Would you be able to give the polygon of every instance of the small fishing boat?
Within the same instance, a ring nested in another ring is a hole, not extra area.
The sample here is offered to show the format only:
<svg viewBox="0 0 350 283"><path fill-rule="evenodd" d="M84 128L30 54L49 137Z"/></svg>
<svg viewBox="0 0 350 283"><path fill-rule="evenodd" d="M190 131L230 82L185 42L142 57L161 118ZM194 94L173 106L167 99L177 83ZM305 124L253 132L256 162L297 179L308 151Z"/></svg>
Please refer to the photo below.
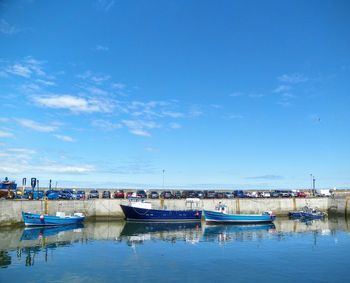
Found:
<svg viewBox="0 0 350 283"><path fill-rule="evenodd" d="M299 211L289 212L289 217L293 219L321 219L327 216L327 214L326 213L321 211L317 208L312 208L308 206L304 206L301 211Z"/></svg>
<svg viewBox="0 0 350 283"><path fill-rule="evenodd" d="M215 211L210 211L204 210L204 213L203 213L206 223L211 224L221 223L236 224L241 224L245 223L248 224L267 223L272 223L275 219L275 215L268 211L261 214L250 214L252 215L244 214L227 214L227 206L223 204L219 203L220 204L216 206Z"/></svg>
<svg viewBox="0 0 350 283"><path fill-rule="evenodd" d="M198 204L199 200L195 199L186 199L186 204L190 203L192 208L185 210L181 210L157 209L152 208L152 203L146 202L142 199L136 198L130 198L128 203L124 204L120 204L122 210L124 214L127 221L137 221L160 222L200 222L202 217L202 213L201 209L193 209L193 204Z"/></svg>
<svg viewBox="0 0 350 283"><path fill-rule="evenodd" d="M22 217L25 225L28 226L52 226L65 225L78 224L83 222L85 218L85 216L81 213L74 213L74 215L65 215L65 213L61 212L57 212L55 216L44 214L36 214L28 212L22 212Z"/></svg>

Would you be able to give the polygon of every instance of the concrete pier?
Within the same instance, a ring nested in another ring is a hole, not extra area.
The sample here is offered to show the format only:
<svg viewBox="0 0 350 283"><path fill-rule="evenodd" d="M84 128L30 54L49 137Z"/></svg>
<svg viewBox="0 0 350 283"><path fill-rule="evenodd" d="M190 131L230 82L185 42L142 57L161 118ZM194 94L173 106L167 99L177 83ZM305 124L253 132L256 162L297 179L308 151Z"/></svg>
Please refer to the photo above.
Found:
<svg viewBox="0 0 350 283"><path fill-rule="evenodd" d="M266 211L270 211L280 216L287 215L289 211L299 210L306 205L317 208L323 211L328 211L333 214L346 215L350 215L350 196L342 195L331 198L283 198L259 199L255 198L247 199L201 199L198 205L198 209L213 210L220 201L228 206L229 213L256 214ZM82 212L89 218L112 219L123 219L124 216L120 207L120 203L126 200L114 199L94 199L90 200L60 200L48 201L48 214L54 215L57 211L61 211L70 214L77 212ZM0 226L18 224L22 222L21 212L43 213L45 210L45 200L0 200ZM162 207L168 209L186 209L185 199L165 199ZM161 206L161 200L146 200L151 202L155 208Z"/></svg>

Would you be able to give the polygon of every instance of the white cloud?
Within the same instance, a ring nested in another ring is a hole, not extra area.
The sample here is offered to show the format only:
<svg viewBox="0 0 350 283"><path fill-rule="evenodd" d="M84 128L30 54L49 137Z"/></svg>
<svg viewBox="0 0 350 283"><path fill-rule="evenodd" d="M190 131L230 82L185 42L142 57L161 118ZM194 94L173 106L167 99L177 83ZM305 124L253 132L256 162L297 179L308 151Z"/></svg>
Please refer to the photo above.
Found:
<svg viewBox="0 0 350 283"><path fill-rule="evenodd" d="M308 81L308 78L301 74L297 73L292 73L294 74L284 74L278 77L278 80L284 83L296 84Z"/></svg>
<svg viewBox="0 0 350 283"><path fill-rule="evenodd" d="M54 82L40 79L37 79L36 82L41 84L45 86L52 86L56 85Z"/></svg>
<svg viewBox="0 0 350 283"><path fill-rule="evenodd" d="M234 92L229 95L231 97L237 97L245 95L241 92Z"/></svg>
<svg viewBox="0 0 350 283"><path fill-rule="evenodd" d="M3 71L7 73L8 74L16 75L25 78L30 78L34 75L50 79L53 79L53 77L47 75L43 70L42 64L45 62L39 61L30 56L25 58L19 62L17 62L12 65L6 67Z"/></svg>
<svg viewBox="0 0 350 283"><path fill-rule="evenodd" d="M182 127L180 124L176 123L172 122L174 123L170 123L169 125L171 129L178 129Z"/></svg>
<svg viewBox="0 0 350 283"><path fill-rule="evenodd" d="M281 85L277 87L273 92L275 93L279 93L289 91L291 88L291 86L287 85Z"/></svg>
<svg viewBox="0 0 350 283"><path fill-rule="evenodd" d="M25 78L29 78L30 77L32 73L31 69L27 66L26 66L19 64L15 64L12 66L10 66L6 68L6 72L15 75L20 76Z"/></svg>
<svg viewBox="0 0 350 283"><path fill-rule="evenodd" d="M105 101L92 98L91 99L87 99L80 97L69 95L45 95L41 96L33 96L33 101L39 105L45 107L59 109L67 109L73 112L111 112L114 108L113 104L108 101Z"/></svg>
<svg viewBox="0 0 350 283"><path fill-rule="evenodd" d="M179 118L184 117L184 114L179 112L167 111L162 111L162 115L165 116L173 118Z"/></svg>
<svg viewBox="0 0 350 283"><path fill-rule="evenodd" d="M99 128L103 130L110 131L121 128L124 126L118 123L114 123L104 120L99 119L97 120L92 121L92 126Z"/></svg>
<svg viewBox="0 0 350 283"><path fill-rule="evenodd" d="M132 120L123 120L122 123L128 128L129 132L135 135L144 136L151 136L151 135L147 130L158 128L161 126L152 121Z"/></svg>
<svg viewBox="0 0 350 283"><path fill-rule="evenodd" d="M227 118L232 119L242 119L245 117L243 115L239 114L232 114L227 116L229 117Z"/></svg>
<svg viewBox="0 0 350 283"><path fill-rule="evenodd" d="M72 137L64 135L57 135L59 134L53 136L57 137L56 138L65 142L75 142L75 138L74 140Z"/></svg>
<svg viewBox="0 0 350 283"><path fill-rule="evenodd" d="M111 86L114 90L115 89L121 90L125 88L127 86L125 84L121 83L112 83Z"/></svg>
<svg viewBox="0 0 350 283"><path fill-rule="evenodd" d="M19 30L16 26L12 25L11 26L8 22L3 19L1 19L0 24L0 33L2 33L8 35L12 35L17 33L20 32L20 28Z"/></svg>
<svg viewBox="0 0 350 283"><path fill-rule="evenodd" d="M6 131L4 131L0 130L0 138L9 138L14 137L13 133Z"/></svg>
<svg viewBox="0 0 350 283"><path fill-rule="evenodd" d="M97 45L95 48L96 51L108 51L109 49L109 47L100 45Z"/></svg>
<svg viewBox="0 0 350 283"><path fill-rule="evenodd" d="M57 127L52 125L44 125L39 123L32 120L26 119L16 119L17 122L22 126L33 130L39 132L53 132L57 130Z"/></svg>
<svg viewBox="0 0 350 283"><path fill-rule="evenodd" d="M98 3L98 8L106 12L107 12L114 6L115 2L114 0L98 0L97 5Z"/></svg>

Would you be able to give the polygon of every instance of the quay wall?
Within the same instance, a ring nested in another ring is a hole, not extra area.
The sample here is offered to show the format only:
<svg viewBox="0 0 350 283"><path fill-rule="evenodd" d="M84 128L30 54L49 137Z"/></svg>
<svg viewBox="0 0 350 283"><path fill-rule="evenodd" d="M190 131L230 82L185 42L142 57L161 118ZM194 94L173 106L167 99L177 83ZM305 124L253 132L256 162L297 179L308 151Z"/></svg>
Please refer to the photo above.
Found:
<svg viewBox="0 0 350 283"><path fill-rule="evenodd" d="M229 213L253 214L267 211L271 211L279 216L287 215L289 211L300 210L303 206L308 205L312 207L316 207L323 211L329 211L335 214L350 214L350 195L345 197L325 198L288 198L254 199L202 199L195 208L209 210L214 210L216 206L220 201L228 206ZM88 218L109 219L123 219L124 216L120 207L120 203L125 202L125 200L115 199L94 199L90 200L53 200L47 201L48 214L54 215L57 211L61 211L67 214L72 214L76 212L83 212ZM44 213L46 204L44 200L0 200L0 226L18 224L22 222L21 212ZM168 209L183 209L190 208L190 204L186 204L185 200L180 199L158 200L149 200L155 208L160 207Z"/></svg>

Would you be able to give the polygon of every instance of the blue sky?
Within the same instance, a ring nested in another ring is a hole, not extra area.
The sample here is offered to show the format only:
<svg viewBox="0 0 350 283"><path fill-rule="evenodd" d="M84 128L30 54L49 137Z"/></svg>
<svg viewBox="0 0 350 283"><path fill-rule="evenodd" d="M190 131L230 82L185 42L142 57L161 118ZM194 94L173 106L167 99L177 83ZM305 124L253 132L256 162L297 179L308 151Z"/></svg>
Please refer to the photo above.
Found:
<svg viewBox="0 0 350 283"><path fill-rule="evenodd" d="M345 188L350 186L350 96L350 3L346 1L121 1L114 0L88 1L28 1L1 1L0 8L0 94L1 103L0 126L0 176L19 180L35 176L45 185L51 179L65 186L162 188L163 168L166 188L293 188L310 187L310 174L316 175L316 186Z"/></svg>

